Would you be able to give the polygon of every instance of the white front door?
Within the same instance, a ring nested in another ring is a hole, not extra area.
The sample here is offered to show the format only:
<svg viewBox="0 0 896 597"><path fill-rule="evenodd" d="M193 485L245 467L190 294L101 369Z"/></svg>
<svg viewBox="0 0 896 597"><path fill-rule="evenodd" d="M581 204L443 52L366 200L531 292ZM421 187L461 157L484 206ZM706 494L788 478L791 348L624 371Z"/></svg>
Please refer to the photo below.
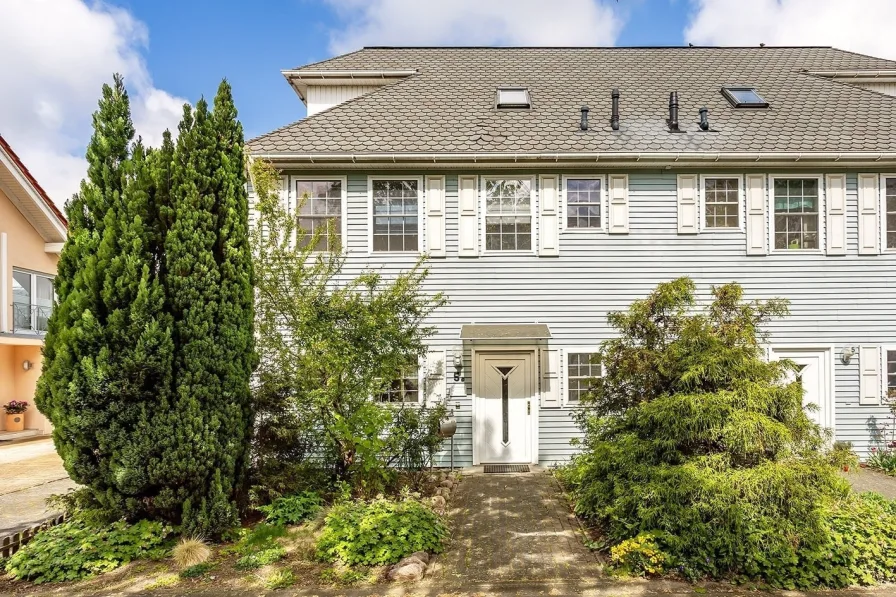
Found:
<svg viewBox="0 0 896 597"><path fill-rule="evenodd" d="M532 353L477 353L475 376L474 434L480 463L528 463L532 461L532 413L534 398Z"/></svg>
<svg viewBox="0 0 896 597"><path fill-rule="evenodd" d="M772 350L776 359L790 359L799 367L799 371L791 375L791 379L795 377L801 382L804 391L803 406L814 404L817 408L813 410L807 410L808 417L825 428L833 429L834 421L834 407L831 383L831 349L798 349L776 348Z"/></svg>

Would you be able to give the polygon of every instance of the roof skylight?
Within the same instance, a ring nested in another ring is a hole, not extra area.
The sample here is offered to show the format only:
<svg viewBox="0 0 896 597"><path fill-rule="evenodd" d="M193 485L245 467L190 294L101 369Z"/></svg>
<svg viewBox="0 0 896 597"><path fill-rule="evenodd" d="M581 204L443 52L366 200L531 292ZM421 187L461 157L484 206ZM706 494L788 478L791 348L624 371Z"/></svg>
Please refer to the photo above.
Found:
<svg viewBox="0 0 896 597"><path fill-rule="evenodd" d="M496 104L497 108L531 108L529 93L527 88L515 87L503 87L497 89L496 98Z"/></svg>
<svg viewBox="0 0 896 597"><path fill-rule="evenodd" d="M754 87L722 87L722 93L734 107L765 108L770 104L760 96Z"/></svg>

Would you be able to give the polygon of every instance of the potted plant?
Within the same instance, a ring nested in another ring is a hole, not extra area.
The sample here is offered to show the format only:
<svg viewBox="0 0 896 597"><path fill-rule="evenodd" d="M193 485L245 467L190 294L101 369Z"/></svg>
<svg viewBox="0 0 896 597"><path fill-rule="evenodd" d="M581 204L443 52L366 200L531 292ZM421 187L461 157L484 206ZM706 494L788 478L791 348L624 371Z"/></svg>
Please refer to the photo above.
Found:
<svg viewBox="0 0 896 597"><path fill-rule="evenodd" d="M22 431L24 428L24 414L28 408L29 404L25 401L20 401L12 400L4 406L6 414L6 431Z"/></svg>

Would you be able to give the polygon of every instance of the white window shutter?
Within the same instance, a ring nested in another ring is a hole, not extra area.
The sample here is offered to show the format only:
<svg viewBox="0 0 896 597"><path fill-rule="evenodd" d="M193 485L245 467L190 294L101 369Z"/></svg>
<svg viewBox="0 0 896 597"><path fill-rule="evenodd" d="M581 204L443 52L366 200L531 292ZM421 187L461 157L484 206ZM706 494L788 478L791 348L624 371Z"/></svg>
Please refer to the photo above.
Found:
<svg viewBox="0 0 896 597"><path fill-rule="evenodd" d="M431 350L427 352L426 361L425 398L425 404L430 405L442 403L447 399L446 392L447 388L446 381L446 352L443 350Z"/></svg>
<svg viewBox="0 0 896 597"><path fill-rule="evenodd" d="M459 219L459 239L458 255L464 257L476 257L479 253L478 206L478 177L474 175L460 175L458 179Z"/></svg>
<svg viewBox="0 0 896 597"><path fill-rule="evenodd" d="M560 351L557 349L541 349L541 355L542 359L541 368L542 375L541 402L540 406L543 408L555 408L561 406L560 375Z"/></svg>
<svg viewBox="0 0 896 597"><path fill-rule="evenodd" d="M425 180L426 194L426 230L427 252L431 257L445 257L446 253L445 244L445 176L426 176Z"/></svg>
<svg viewBox="0 0 896 597"><path fill-rule="evenodd" d="M860 384L860 405L880 405L882 389L881 380L881 363L880 348L876 346L862 346L859 350Z"/></svg>
<svg viewBox="0 0 896 597"><path fill-rule="evenodd" d="M826 223L827 255L846 255L846 174L827 174L826 179L826 188L825 197L827 206Z"/></svg>
<svg viewBox="0 0 896 597"><path fill-rule="evenodd" d="M768 237L766 211L766 176L762 174L747 174L746 179L746 221L747 255L766 255L768 251Z"/></svg>
<svg viewBox="0 0 896 597"><path fill-rule="evenodd" d="M619 175L612 174L608 176L609 198L609 220L608 233L629 233L629 202L628 175L623 174Z"/></svg>
<svg viewBox="0 0 896 597"><path fill-rule="evenodd" d="M864 174L858 174L858 221L859 241L858 254L868 255L880 253L880 228L879 203L879 176L875 174Z"/></svg>
<svg viewBox="0 0 896 597"><path fill-rule="evenodd" d="M280 196L281 205L286 208L288 213L293 214L297 212L297 203L293 203L289 187L289 176L281 176L281 188L279 192Z"/></svg>
<svg viewBox="0 0 896 597"><path fill-rule="evenodd" d="M540 191L539 212L540 216L538 229L539 233L539 255L550 256L559 256L559 227L560 223L559 210L559 177L554 175L540 177L539 184Z"/></svg>
<svg viewBox="0 0 896 597"><path fill-rule="evenodd" d="M691 174L677 176L678 223L678 234L696 234L698 231L698 210L697 189L698 179L697 175Z"/></svg>

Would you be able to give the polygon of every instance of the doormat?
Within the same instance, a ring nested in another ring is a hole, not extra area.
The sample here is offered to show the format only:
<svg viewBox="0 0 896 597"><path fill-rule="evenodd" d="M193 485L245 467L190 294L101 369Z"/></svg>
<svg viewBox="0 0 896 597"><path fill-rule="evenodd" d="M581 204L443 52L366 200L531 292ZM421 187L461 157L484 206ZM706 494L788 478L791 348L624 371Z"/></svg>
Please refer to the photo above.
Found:
<svg viewBox="0 0 896 597"><path fill-rule="evenodd" d="M509 465L493 464L491 465L484 465L484 473L530 473L528 465Z"/></svg>

